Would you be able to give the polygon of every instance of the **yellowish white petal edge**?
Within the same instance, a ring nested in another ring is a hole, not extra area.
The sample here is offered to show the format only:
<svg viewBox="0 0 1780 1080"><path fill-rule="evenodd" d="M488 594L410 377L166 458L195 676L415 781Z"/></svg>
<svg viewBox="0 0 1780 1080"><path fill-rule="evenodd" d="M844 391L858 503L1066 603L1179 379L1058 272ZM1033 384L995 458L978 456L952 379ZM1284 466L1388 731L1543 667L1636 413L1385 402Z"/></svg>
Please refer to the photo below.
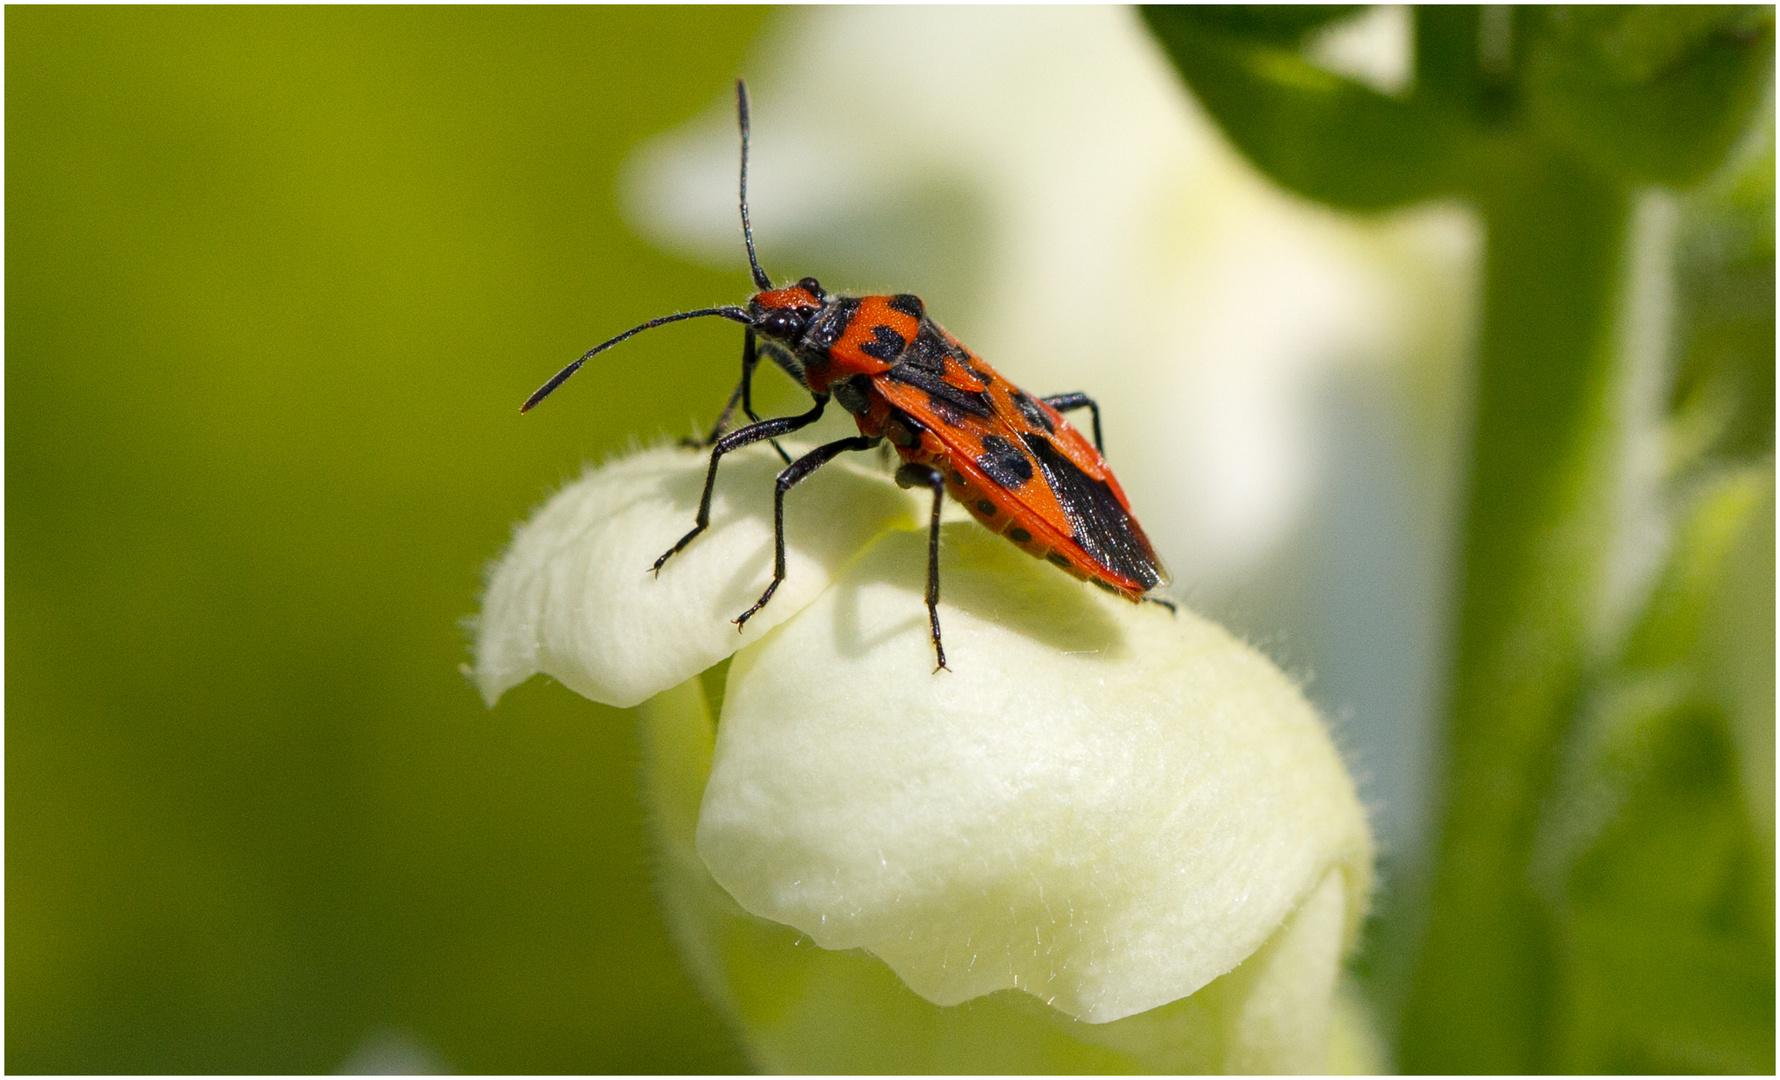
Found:
<svg viewBox="0 0 1780 1080"><path fill-rule="evenodd" d="M911 497L883 475L842 462L831 464L790 492L786 501L788 578L770 603L739 632L731 620L754 602L772 578L774 477L784 464L768 446L758 445L723 458L708 529L654 575L648 567L693 526L708 465L709 453L668 446L646 450L592 469L558 493L521 526L491 575L477 623L474 678L490 705L505 691L541 671L596 702L631 707L723 660L808 604L885 529L913 526L916 509Z"/></svg>
<svg viewBox="0 0 1780 1080"><path fill-rule="evenodd" d="M797 617L735 657L698 829L698 848L714 877L750 912L797 928L828 949L868 948L924 998L943 1006L1015 986L1080 1019L1103 1024L1183 998L1245 961L1331 880L1336 891L1311 906L1336 937L1319 954L1334 958L1355 927L1369 882L1370 844L1362 809L1325 728L1293 684L1264 658L1203 619L1108 597L1030 559L973 525L947 526L941 616L953 671L933 674L923 607L924 536L890 534Z"/></svg>

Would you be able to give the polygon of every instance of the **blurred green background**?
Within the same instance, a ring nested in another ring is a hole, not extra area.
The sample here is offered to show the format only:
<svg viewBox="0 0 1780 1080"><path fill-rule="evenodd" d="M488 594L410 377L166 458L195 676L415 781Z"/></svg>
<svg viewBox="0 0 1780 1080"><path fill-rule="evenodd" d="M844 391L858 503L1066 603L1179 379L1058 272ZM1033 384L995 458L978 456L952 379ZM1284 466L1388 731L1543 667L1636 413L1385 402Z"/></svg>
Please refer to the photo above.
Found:
<svg viewBox="0 0 1780 1080"><path fill-rule="evenodd" d="M630 719L534 681L489 714L458 671L483 567L526 511L588 459L711 413L730 387L738 345L733 328L695 324L641 344L558 407L521 419L516 405L564 360L620 327L671 309L743 296L747 273L704 273L646 247L615 220L614 175L628 149L721 96L763 18L752 9L16 8L7 11L7 1067L14 1072L325 1072L399 1034L428 1049L437 1066L460 1071L720 1071L744 1066L732 1041L680 971L654 907L634 788L635 736Z"/></svg>

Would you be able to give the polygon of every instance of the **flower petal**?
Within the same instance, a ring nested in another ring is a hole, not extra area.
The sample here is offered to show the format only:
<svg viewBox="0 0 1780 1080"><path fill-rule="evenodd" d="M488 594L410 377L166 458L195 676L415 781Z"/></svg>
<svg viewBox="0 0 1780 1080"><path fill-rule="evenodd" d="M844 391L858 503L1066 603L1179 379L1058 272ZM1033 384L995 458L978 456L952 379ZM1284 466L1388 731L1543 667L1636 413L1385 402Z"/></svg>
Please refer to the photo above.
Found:
<svg viewBox="0 0 1780 1080"><path fill-rule="evenodd" d="M1370 880L1370 843L1362 810L1326 730L1293 684L1264 658L1202 619L1108 597L1032 560L970 523L945 529L941 617L952 671L934 673L922 602L925 543L919 534L890 535L797 618L734 658L698 830L698 848L712 874L747 911L798 928L827 949L866 948L880 957L918 994L949 1005L1011 986L1029 991L1076 1018L1102 1024L1184 998L1253 955L1338 870L1337 942L1352 935Z"/></svg>
<svg viewBox="0 0 1780 1080"><path fill-rule="evenodd" d="M1338 966L1347 896L1338 871L1332 871L1262 949L1187 999L1106 1024L1082 1024L1024 994L1004 992L973 1002L969 1008L941 1008L916 996L876 959L858 951L836 952L814 947L795 930L746 913L713 880L693 846L699 807L711 764L715 729L701 692L703 676L651 698L640 711L643 758L642 780L659 873L657 880L670 931L697 984L737 1030L757 1069L779 1073L1097 1073L1332 1072L1377 1073L1383 1060L1367 1019L1351 993L1330 992Z"/></svg>
<svg viewBox="0 0 1780 1080"><path fill-rule="evenodd" d="M801 609L886 529L914 526L914 499L882 475L841 462L831 463L786 498L787 578L770 603L739 632L731 620L755 602L772 578L774 478L783 464L770 448L758 445L723 458L707 530L654 575L648 572L655 560L693 526L708 464L706 452L661 446L594 468L555 496L517 531L513 543L494 567L477 624L475 679L490 706L503 692L541 671L594 701L627 708L710 667Z"/></svg>

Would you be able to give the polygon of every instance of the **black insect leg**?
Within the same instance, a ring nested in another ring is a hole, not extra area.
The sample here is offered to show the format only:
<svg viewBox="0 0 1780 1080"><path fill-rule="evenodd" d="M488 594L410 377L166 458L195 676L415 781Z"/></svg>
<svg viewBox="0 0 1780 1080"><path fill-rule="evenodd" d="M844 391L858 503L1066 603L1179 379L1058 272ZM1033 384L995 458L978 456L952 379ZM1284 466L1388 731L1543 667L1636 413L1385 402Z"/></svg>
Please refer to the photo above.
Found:
<svg viewBox="0 0 1780 1080"><path fill-rule="evenodd" d="M751 398L751 382L760 359L754 329L750 326L745 330L741 378L707 438L701 442L685 439L682 444L703 448L711 446L724 434L732 419L739 402L745 416L752 422L759 422L760 418L753 409ZM788 465L792 459L775 439L772 443L774 449Z"/></svg>
<svg viewBox="0 0 1780 1080"><path fill-rule="evenodd" d="M883 437L862 435L842 439L820 446L799 458L777 475L774 510L775 516L775 567L773 579L757 602L733 621L741 630L747 621L768 603L787 574L784 531L784 500L788 491L815 471L841 453L874 449Z"/></svg>
<svg viewBox="0 0 1780 1080"><path fill-rule="evenodd" d="M1067 412L1085 407L1091 411L1094 442L1096 450L1103 453L1100 415L1097 403L1084 393L1077 392L1047 397L1043 399L1046 404L1060 412Z"/></svg>
<svg viewBox="0 0 1780 1080"><path fill-rule="evenodd" d="M760 417L755 413L752 403L752 378L760 360L754 328L750 327L744 332L743 373L740 385L742 410L752 422L760 422ZM771 445L782 461L789 465L792 459L776 439L772 439Z"/></svg>
<svg viewBox="0 0 1780 1080"><path fill-rule="evenodd" d="M1178 611L1176 603L1171 600L1159 597L1145 595L1141 598L1142 602L1151 603L1155 604L1164 608L1172 614L1177 615Z"/></svg>
<svg viewBox="0 0 1780 1080"><path fill-rule="evenodd" d="M930 629L937 660L935 671L948 670L942 643L940 625L937 614L937 604L939 596L939 551L941 512L945 490L945 480L940 471L929 465L906 463L898 469L895 478L900 487L929 486L933 493L933 500L930 525L927 592L926 601L930 619Z"/></svg>
<svg viewBox="0 0 1780 1080"><path fill-rule="evenodd" d="M683 549L698 535L708 527L713 490L719 462L724 454L756 442L791 433L816 422L824 412L829 397L825 394L816 398L812 410L796 416L777 418L756 422L719 437L713 445L710 463L694 528L654 562L651 570L657 574L668 559Z"/></svg>

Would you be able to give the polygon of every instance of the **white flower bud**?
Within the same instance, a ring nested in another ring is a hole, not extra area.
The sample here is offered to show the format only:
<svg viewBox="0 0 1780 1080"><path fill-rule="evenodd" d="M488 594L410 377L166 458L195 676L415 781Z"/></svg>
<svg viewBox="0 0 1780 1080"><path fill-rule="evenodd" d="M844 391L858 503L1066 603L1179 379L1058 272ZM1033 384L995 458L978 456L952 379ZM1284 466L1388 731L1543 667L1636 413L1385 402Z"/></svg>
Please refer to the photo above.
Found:
<svg viewBox="0 0 1780 1080"><path fill-rule="evenodd" d="M828 949L868 948L926 999L945 1006L1009 987L1023 988L1076 1018L1102 1024L1184 998L1254 954L1327 880L1338 880L1320 961L1332 977L1340 943L1356 923L1369 881L1369 841L1359 800L1320 721L1290 681L1261 656L1195 615L1133 604L1086 587L968 522L945 529L941 617L952 671L933 673L923 607L925 537L894 533L780 631L735 658L698 830L698 847L713 875L748 911L797 928Z"/></svg>
<svg viewBox="0 0 1780 1080"><path fill-rule="evenodd" d="M771 451L725 460L711 527L654 579L643 570L690 526L704 472L704 457L661 448L591 471L524 526L493 576L477 638L478 681L489 698L539 670L598 700L625 706L681 684L649 710L647 779L664 857L670 918L699 980L727 1006L763 1065L787 1068L895 1068L883 1047L955 1025L972 1052L956 1059L937 1045L904 1062L907 1068L1113 1068L1315 1070L1327 1068L1339 960L1354 935L1371 877L1365 814L1322 724L1282 672L1210 622L1099 593L965 520L943 528L940 617L952 670L935 672L924 604L927 541L911 498L880 476L831 465L787 499L790 578L744 637L728 621L753 601L771 573ZM746 643L732 662L714 748L692 676ZM956 1018L943 1007L1014 987L1053 1005L1046 1020L997 997ZM886 1000L883 979L855 949L877 955L925 1002ZM743 910L808 935L817 950L736 911L703 879L698 859ZM690 810L702 789L693 854ZM1024 1049L997 1056L998 1038Z"/></svg>

